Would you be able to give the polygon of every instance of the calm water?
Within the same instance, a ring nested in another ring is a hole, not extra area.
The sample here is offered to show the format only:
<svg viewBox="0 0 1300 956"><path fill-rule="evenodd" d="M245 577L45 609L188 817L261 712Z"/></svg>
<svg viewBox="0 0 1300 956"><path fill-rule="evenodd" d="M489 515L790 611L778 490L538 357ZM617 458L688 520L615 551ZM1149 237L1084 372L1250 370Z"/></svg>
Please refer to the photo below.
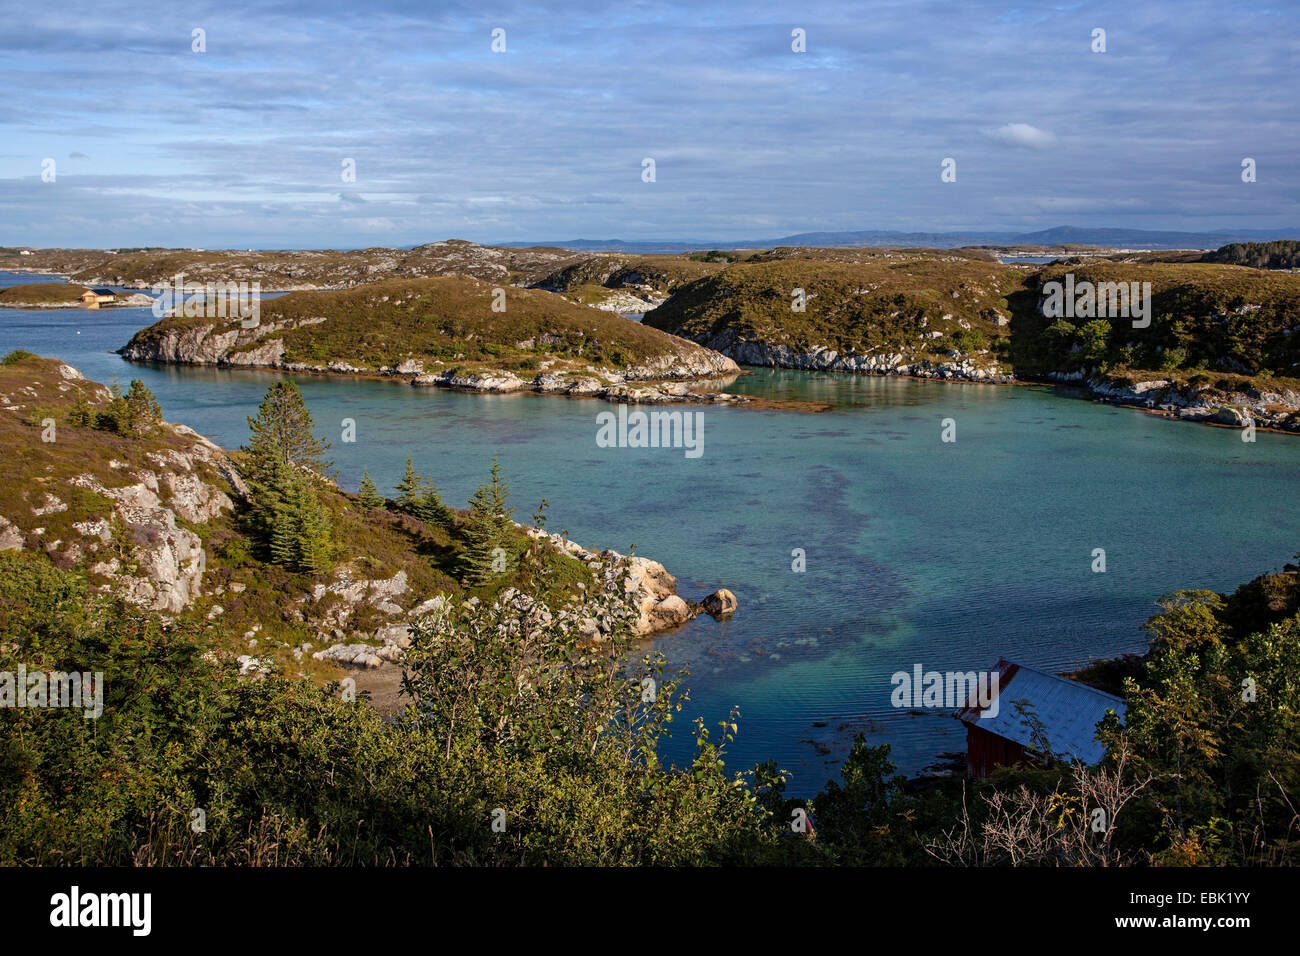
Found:
<svg viewBox="0 0 1300 956"><path fill-rule="evenodd" d="M551 525L586 545L636 550L667 565L689 598L725 585L737 594L742 608L729 623L705 617L655 642L674 662L691 668L692 710L714 725L734 702L742 708L741 733L729 763L739 769L769 756L794 773L793 792L813 792L831 775L857 730L892 744L900 770L911 773L965 743L960 726L949 717L912 717L889 707L890 675L918 663L937 670L988 668L1000 655L1054 670L1146 646L1138 626L1155 611L1155 598L1180 586L1226 590L1287 560L1300 548L1296 499L1300 438L1264 434L1244 445L1236 431L1166 421L1033 388L956 385L840 375L766 371L745 377L732 389L770 397L829 401L834 409L818 414L705 407L703 457L688 460L680 450L597 448L595 416L607 403L530 395L483 396L308 376L297 378L321 432L331 440L344 487L355 488L365 465L382 487L396 483L408 455L435 480L447 501L463 504L498 456L513 487L517 517L527 521L539 499L549 499ZM141 379L157 393L165 414L230 447L246 441L248 418L275 374L134 366L109 353L152 319L149 309L96 311L0 311L0 352L19 347L65 360L99 381ZM957 442L940 443L940 421L951 416L957 422ZM341 419L356 419L356 444L339 442ZM1091 573L1091 551L1106 548L1108 572ZM672 751L683 756L692 738L683 721ZM806 550L807 572L790 570L794 548Z"/></svg>

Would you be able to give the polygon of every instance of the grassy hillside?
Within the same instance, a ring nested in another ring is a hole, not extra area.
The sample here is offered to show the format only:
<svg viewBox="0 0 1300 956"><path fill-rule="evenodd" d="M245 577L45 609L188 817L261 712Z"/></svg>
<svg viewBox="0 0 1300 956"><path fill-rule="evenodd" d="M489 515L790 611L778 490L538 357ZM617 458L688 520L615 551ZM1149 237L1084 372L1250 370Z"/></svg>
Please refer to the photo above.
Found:
<svg viewBox="0 0 1300 956"><path fill-rule="evenodd" d="M0 269L35 269L70 275L77 282L146 288L158 282L170 282L180 273L190 282L259 281L263 291L312 288L345 288L390 278L468 275L506 284L532 284L554 271L588 256L560 249L541 247L519 249L480 246L463 240L450 240L409 249L317 250L197 250L190 249L36 250L34 255L0 254Z"/></svg>
<svg viewBox="0 0 1300 956"><path fill-rule="evenodd" d="M1173 256L1076 257L1045 266L999 265L983 256L932 251L800 250L760 252L681 288L669 301L646 316L645 323L723 350L734 349L734 343L757 342L803 351L828 348L842 355L867 350L897 352L909 361L922 356L941 363L959 357L999 362L1019 376L1032 378L1067 373L1130 381L1160 379L1223 393L1297 391L1300 383L1300 274L1198 262ZM1152 301L1150 328L1133 329L1131 317L1049 318L1041 313L1043 283L1064 280L1068 272L1078 282L1150 282ZM806 290L806 312L791 309L793 289Z"/></svg>
<svg viewBox="0 0 1300 956"><path fill-rule="evenodd" d="M391 280L344 291L294 293L262 304L261 323L268 330L240 343L232 359L270 337L284 340L284 362L313 363L341 361L363 369L391 368L407 360L471 371L480 366L519 372L538 370L546 359L621 368L696 347L655 330L602 311L580 306L541 290L505 288L505 311L492 311L498 286L471 278L450 277L433 279ZM137 334L128 347L146 347L168 334L209 325L220 320L178 317L163 320ZM291 326L286 331L274 331L275 326Z"/></svg>
<svg viewBox="0 0 1300 956"><path fill-rule="evenodd" d="M1091 367L1106 372L1159 373L1158 377L1218 374L1264 380L1300 377L1300 275L1213 264L1189 263L1124 263L1090 260L1055 264L1040 270L1024 293L1012 300L1015 310L1013 357L1017 371L1026 375ZM1150 328L1134 329L1129 318L1087 319L1048 319L1036 307L1041 283L1064 280L1065 273L1073 273L1076 282L1150 282L1152 299Z"/></svg>
<svg viewBox="0 0 1300 956"><path fill-rule="evenodd" d="M0 307L18 304L57 305L79 303L85 288L82 286L57 283L45 283L23 284L0 289Z"/></svg>
<svg viewBox="0 0 1300 956"><path fill-rule="evenodd" d="M667 303L645 316L645 324L707 344L731 332L738 340L788 346L796 351L822 347L840 352L907 349L940 355L950 350L999 352L1007 346L1008 295L1022 287L1023 273L980 257L871 250L800 250L775 250L756 260L738 263L684 286ZM792 309L794 289L805 291L805 312Z"/></svg>
<svg viewBox="0 0 1300 956"><path fill-rule="evenodd" d="M320 636L339 626L351 641L366 643L366 634L401 621L370 601L348 602L330 594L308 602L315 589L343 580L385 582L403 574L407 587L391 600L405 610L438 595L493 597L505 588L520 586L540 566L550 598L593 587L593 575L584 564L517 531L513 547L519 555L531 555L532 572L521 562L483 588L463 584L468 512L452 509L447 523L427 523L398 510L391 502L368 508L329 482L321 485L320 498L334 532L330 571L320 574L296 573L274 564L245 531L245 505L227 477L232 469L242 470L243 453L225 455L184 428L161 423L143 434L121 434L94 418L111 407L110 389L82 377L58 360L15 351L0 363L0 454L6 462L6 481L0 484L0 550L20 550L74 573L93 590L123 594L128 577L146 573L152 548L167 548L167 539L195 535L204 555L201 585L191 603L175 615L179 621L202 622L215 649L232 655L253 653L288 673L323 679L338 678L336 666L293 652L307 642L320 649L333 641ZM144 489L153 489L158 501L151 504ZM203 503L203 513L193 513L193 502Z"/></svg>

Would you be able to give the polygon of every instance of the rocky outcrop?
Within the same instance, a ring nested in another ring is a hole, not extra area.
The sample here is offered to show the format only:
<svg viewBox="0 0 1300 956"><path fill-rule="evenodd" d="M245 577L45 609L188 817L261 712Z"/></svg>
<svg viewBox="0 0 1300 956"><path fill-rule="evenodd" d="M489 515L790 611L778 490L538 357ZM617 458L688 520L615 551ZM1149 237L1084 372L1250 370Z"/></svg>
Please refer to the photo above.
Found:
<svg viewBox="0 0 1300 956"><path fill-rule="evenodd" d="M409 624L427 616L443 614L453 606L453 599L446 595L438 595L405 610L398 602L410 595L405 573L386 580L358 580L344 570L329 584L317 585L313 593L304 598L304 605L331 605L327 612L310 611L303 616L321 631L321 638L333 642L310 655L314 659L353 669L374 669L400 660L410 643ZM612 550L593 552L557 534L519 524L526 535L543 541L588 566L607 593L616 593L621 587L634 610L633 633L647 637L683 625L701 612L701 606L688 602L676 594L676 580L661 563L638 556L628 556ZM538 600L511 587L496 597L496 603L511 610L503 619L503 627L542 627L553 621L552 611ZM569 623L589 638L596 641L620 625L614 620L587 614L585 603L578 601L558 613L574 616ZM350 627L357 609L364 603L388 616L392 622L367 633Z"/></svg>
<svg viewBox="0 0 1300 956"><path fill-rule="evenodd" d="M738 376L740 368L732 358L678 338L678 346L623 370L589 365L577 367L551 358L542 362L538 374L524 378L509 370L484 368L467 371L457 367L435 369L412 357L394 365L368 369L340 360L317 363L286 361L284 341L274 333L327 321L321 316L297 322L263 322L254 328L245 328L240 324L157 325L136 336L118 352L129 360L179 364L259 368L341 375L378 375L422 387L442 387L488 393L530 391L629 403L743 403L748 399L719 390ZM519 345L533 347L531 340Z"/></svg>
<svg viewBox="0 0 1300 956"><path fill-rule="evenodd" d="M1106 403L1143 408L1181 420L1244 428L1251 424L1258 428L1300 433L1300 393L1292 390L1273 390L1250 387L1239 390L1229 390L1209 385L1192 385L1161 379L1132 381L1089 374L1084 368L1072 373L1051 373L1049 381L1081 387L1092 398Z"/></svg>
<svg viewBox="0 0 1300 956"><path fill-rule="evenodd" d="M114 579L112 589L138 604L173 614L187 608L200 593L206 557L198 534L177 525L177 519L201 525L234 505L224 490L199 476L197 462L211 459L212 453L201 444L189 455L173 449L148 455L156 469L134 471L129 485L107 484L90 472L71 477L69 484L87 489L114 501L113 516L123 526L133 543L127 554L111 554L112 530L108 518L73 525L84 535L79 552L111 551L107 558L92 565L92 572Z"/></svg>
<svg viewBox="0 0 1300 956"><path fill-rule="evenodd" d="M701 603L702 610L711 615L718 618L729 617L738 609L738 601L736 597L729 589L720 589L705 597Z"/></svg>
<svg viewBox="0 0 1300 956"><path fill-rule="evenodd" d="M1015 378L994 363L978 364L971 356L963 357L959 353L951 354L952 362L936 362L901 351L880 353L870 352L842 354L823 346L799 351L788 346L735 340L733 333L729 331L705 344L746 365L820 371L847 372L988 383L1011 383Z"/></svg>
<svg viewBox="0 0 1300 956"><path fill-rule="evenodd" d="M662 564L640 556L627 556L613 550L595 552L585 549L562 536L531 527L518 525L528 536L548 542L558 550L582 561L599 576L607 589L617 588L626 568L627 573L623 586L639 614L633 630L639 635L648 635L685 623L692 615L681 618L677 605L686 605L676 594L677 581Z"/></svg>
<svg viewBox="0 0 1300 956"><path fill-rule="evenodd" d="M653 377L645 367L626 373L618 373L593 367L577 372L544 372L531 379L522 379L509 372L493 371L468 374L452 371L430 374L418 374L410 380L415 387L444 387L477 392L505 392L532 391L545 394L559 394L574 397L588 397L629 404L705 403L714 404L739 404L749 400L743 396L701 388L719 388L735 380L740 371L733 362L726 358L731 370L715 373L711 362L696 367L700 376L725 376L691 382L646 382ZM687 373L678 377L696 378ZM681 371L682 365L670 365Z"/></svg>
<svg viewBox="0 0 1300 956"><path fill-rule="evenodd" d="M265 322L247 329L240 321L232 324L214 322L197 325L153 326L146 336L137 335L118 353L129 360L192 365L231 365L261 367L279 367L284 351L283 340L268 337L286 329L325 320L318 318L299 323Z"/></svg>
<svg viewBox="0 0 1300 956"><path fill-rule="evenodd" d="M26 472L11 487L6 514L0 517L0 550L42 550L61 567L86 566L94 588L122 595L129 601L173 615L185 609L200 595L207 561L202 542L194 530L233 508L226 476L235 477L235 469L221 448L187 428L161 422L148 434L124 440L93 430L60 425L53 440L32 444L25 434L6 429L2 441L27 443ZM23 415L28 407L65 408L76 399L94 408L102 408L111 398L109 390L84 378L76 369L51 359L32 358L10 368L9 383L0 388L0 408Z"/></svg>

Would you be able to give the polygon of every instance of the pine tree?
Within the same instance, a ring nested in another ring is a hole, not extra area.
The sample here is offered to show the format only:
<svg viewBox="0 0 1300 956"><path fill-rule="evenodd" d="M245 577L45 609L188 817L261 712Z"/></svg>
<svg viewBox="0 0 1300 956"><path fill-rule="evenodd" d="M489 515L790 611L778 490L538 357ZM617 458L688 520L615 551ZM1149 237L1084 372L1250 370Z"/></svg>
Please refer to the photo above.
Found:
<svg viewBox="0 0 1300 956"><path fill-rule="evenodd" d="M333 548L329 516L322 504L312 480L305 475L299 474L290 478L287 488L279 506L268 516L269 526L267 537L271 562L291 570L318 573L328 569Z"/></svg>
<svg viewBox="0 0 1300 956"><path fill-rule="evenodd" d="M115 432L119 434L126 434L127 405L120 386L115 375L109 387L110 399L102 411L97 412L95 419L95 427L100 430Z"/></svg>
<svg viewBox="0 0 1300 956"><path fill-rule="evenodd" d="M306 480L300 477L296 481L293 497L294 539L294 559L297 569L311 573L319 573L328 569L332 550L330 522L314 487Z"/></svg>
<svg viewBox="0 0 1300 956"><path fill-rule="evenodd" d="M257 416L248 420L252 438L245 450L248 454L247 478L249 486L247 519L253 538L267 548L271 561L291 570L321 570L329 561L330 519L317 494L315 480L327 476L333 464L324 458L324 450L330 447L313 436L313 422L297 388L292 382L278 382L270 388L259 407Z"/></svg>
<svg viewBox="0 0 1300 956"><path fill-rule="evenodd" d="M119 424L124 427L119 430L136 435L146 435L151 433L162 419L160 406L154 394L139 380L133 379L124 398L123 420Z"/></svg>
<svg viewBox="0 0 1300 956"><path fill-rule="evenodd" d="M293 492L294 476L289 465L281 458L273 456L265 461L263 467L249 474L248 522L252 538L269 548L272 562L288 567L293 565L293 549L292 542L293 528L291 499Z"/></svg>
<svg viewBox="0 0 1300 956"><path fill-rule="evenodd" d="M278 458L295 467L309 470L324 477L331 477L333 462L325 459L324 452L331 446L313 436L313 422L297 386L291 382L278 382L269 389L260 405L256 417L248 419L252 438L245 450L249 453L251 466L254 471L264 468L270 458Z"/></svg>
<svg viewBox="0 0 1300 956"><path fill-rule="evenodd" d="M408 457L404 476L394 488L397 492L396 501L399 509L410 514L414 514L420 503L422 495L421 482L421 476L414 470L412 457Z"/></svg>
<svg viewBox="0 0 1300 956"><path fill-rule="evenodd" d="M363 507L369 509L376 509L383 508L385 504L384 499L378 494L376 485L368 474L368 469L363 469L363 480L357 492L357 501Z"/></svg>
<svg viewBox="0 0 1300 956"><path fill-rule="evenodd" d="M442 501L440 495L431 480L425 477L419 499L414 509L414 515L425 523L447 526L451 521L451 512Z"/></svg>
<svg viewBox="0 0 1300 956"><path fill-rule="evenodd" d="M292 571L297 565L297 530L292 498L284 501L283 505L268 516L268 526L267 541L271 562Z"/></svg>
<svg viewBox="0 0 1300 956"><path fill-rule="evenodd" d="M489 481L479 486L470 500L470 511L465 530L466 547L462 560L464 581L472 588L489 584L510 568L513 556L513 509L507 506L510 490L501 473L499 463L494 459ZM500 568L503 557L505 561L505 569Z"/></svg>
<svg viewBox="0 0 1300 956"><path fill-rule="evenodd" d="M72 408L68 414L68 424L81 427L94 427L96 420L96 411L83 394L79 394Z"/></svg>

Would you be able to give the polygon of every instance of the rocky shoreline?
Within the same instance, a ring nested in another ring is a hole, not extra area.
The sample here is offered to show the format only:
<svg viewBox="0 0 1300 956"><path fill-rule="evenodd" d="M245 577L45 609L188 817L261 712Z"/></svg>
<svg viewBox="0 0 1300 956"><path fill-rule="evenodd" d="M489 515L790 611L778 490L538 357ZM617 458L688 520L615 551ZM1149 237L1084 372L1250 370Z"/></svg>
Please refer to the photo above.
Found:
<svg viewBox="0 0 1300 956"><path fill-rule="evenodd" d="M660 563L643 557L624 555L611 549L595 553L562 536L533 527L516 524L527 536L547 543L585 565L595 573L605 591L615 592L621 585L638 613L632 630L637 637L647 638L678 628L703 612L719 618L730 617L739 606L733 593L722 588L697 602L688 601L677 594L677 579ZM332 585L318 585L310 599L315 602L330 595L343 596L342 607L365 600L386 613L396 615L402 619L352 641L338 641L311 654L314 660L332 662L343 667L370 670L400 661L410 642L408 625L423 616L448 610L452 599L445 595L437 595L404 612L396 602L407 590L404 574L389 581L355 581L343 574ZM586 639L601 640L615 625L607 619L583 617L577 626ZM496 604L517 606L524 611L535 610L536 601L511 587L496 597ZM329 633L341 635L344 629L335 626Z"/></svg>
<svg viewBox="0 0 1300 956"><path fill-rule="evenodd" d="M1013 375L1004 371L996 364L978 365L971 357L955 352L950 353L951 362L936 363L928 359L917 359L906 351L898 351L877 353L873 351L843 354L824 346L801 349L737 339L734 333L729 330L699 344L724 355L743 365L774 368L899 376L967 382L1011 384L1017 381Z"/></svg>
<svg viewBox="0 0 1300 956"><path fill-rule="evenodd" d="M259 586L246 567L210 569L207 554L213 545L203 527L234 512L235 496L249 493L233 459L219 446L183 425L159 421L153 438L139 446L121 442L98 457L85 447L52 459L55 477L38 477L34 486L13 497L0 515L0 551L44 551L59 566L86 566L92 591L119 594L130 602L170 618L199 611L209 620L244 620L238 609ZM408 625L457 599L444 592L421 592L404 569L385 577L363 576L358 563L348 563L300 593L289 593L292 615L311 639L283 649L295 662L309 657L349 668L371 669L400 659L409 642ZM585 564L608 594L622 585L635 608L633 633L644 638L681 626L702 612L725 617L736 609L735 597L720 591L695 604L677 595L677 579L659 562L614 551L590 551L559 535L520 525L522 532ZM28 370L19 389L0 388L0 408L15 418L35 407L47 408L57 393L68 403L79 393L99 407L108 402L110 391L61 361L33 358L45 366ZM273 645L258 620L249 619L243 637L246 650L217 654L245 674L266 673L272 664L263 654ZM613 621L581 620L582 631L594 640L611 631ZM59 456L65 442L40 444L45 454ZM496 599L513 603L532 599L508 590ZM133 542L127 550L119 539L125 529Z"/></svg>
<svg viewBox="0 0 1300 956"><path fill-rule="evenodd" d="M6 301L2 307L6 309L86 309L85 305L79 301L71 302L36 302ZM151 306L154 300L150 297L142 294L133 294L128 297L119 301L99 305L96 310L105 310L125 308L138 308Z"/></svg>
<svg viewBox="0 0 1300 956"><path fill-rule="evenodd" d="M688 345L691 350L663 356L623 370L593 366L565 367L557 360L543 361L537 374L527 379L507 369L483 368L468 370L462 368L430 369L423 362L410 358L396 365L365 368L340 360L318 363L287 361L283 339L266 336L294 327L286 323L263 324L254 329L220 328L215 324L166 330L151 340L131 342L117 352L129 361L370 377L403 383L415 387L439 387L483 393L525 392L595 398L618 403L643 404L689 403L740 404L749 399L719 390L740 375L739 365L728 357Z"/></svg>
<svg viewBox="0 0 1300 956"><path fill-rule="evenodd" d="M1248 427L1300 435L1300 392L1289 390L1274 391L1254 389L1239 391L1226 391L1208 386L1193 386L1162 379L1133 382L1091 377L1082 370L1074 373L1053 373L1047 377L1050 382L1079 388L1088 397L1107 404L1137 408L1172 419L1243 429Z"/></svg>
<svg viewBox="0 0 1300 956"><path fill-rule="evenodd" d="M1300 435L1300 391L1256 389L1225 391L1214 387L1184 385L1165 379L1130 382L1090 374L1085 369L1072 373L1053 373L1041 378L1020 378L994 365L976 365L970 358L954 354L952 362L936 363L926 359L916 360L903 352L843 355L822 346L800 351L789 347L717 337L703 344L747 366L861 374L888 375L962 383L1024 385L1042 382L1078 388L1085 397L1111 404L1141 409L1173 419L1243 429L1247 427Z"/></svg>

